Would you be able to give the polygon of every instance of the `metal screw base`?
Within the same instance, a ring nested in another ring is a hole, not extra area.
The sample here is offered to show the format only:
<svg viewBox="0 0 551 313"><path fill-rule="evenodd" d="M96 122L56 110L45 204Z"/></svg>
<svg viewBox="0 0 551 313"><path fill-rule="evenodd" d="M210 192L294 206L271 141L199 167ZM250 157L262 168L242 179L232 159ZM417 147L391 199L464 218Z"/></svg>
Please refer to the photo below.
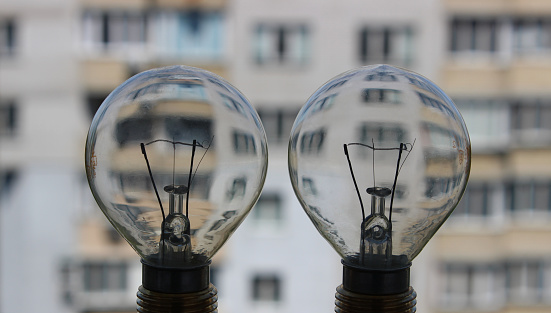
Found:
<svg viewBox="0 0 551 313"><path fill-rule="evenodd" d="M217 313L217 289L210 283L209 288L198 292L188 293L161 293L148 290L141 286L139 288L137 294L137 312L142 313L179 313L183 312L188 313Z"/></svg>
<svg viewBox="0 0 551 313"><path fill-rule="evenodd" d="M341 284L337 289L335 305L335 312L340 313L412 313L416 312L416 294L412 287L411 287L405 292L397 294L385 295L369 295L356 293L345 290Z"/></svg>

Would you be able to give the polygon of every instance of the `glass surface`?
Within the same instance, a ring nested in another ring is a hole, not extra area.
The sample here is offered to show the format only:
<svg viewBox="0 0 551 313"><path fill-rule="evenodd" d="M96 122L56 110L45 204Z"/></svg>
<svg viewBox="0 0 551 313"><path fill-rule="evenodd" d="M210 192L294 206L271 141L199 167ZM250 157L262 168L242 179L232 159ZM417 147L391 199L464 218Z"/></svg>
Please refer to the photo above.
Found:
<svg viewBox="0 0 551 313"><path fill-rule="evenodd" d="M224 243L247 215L259 196L264 182L267 168L267 148L265 132L256 112L240 92L220 77L203 70L182 66L175 66L146 71L131 78L113 91L103 103L95 115L87 138L85 162L88 181L97 203L113 225L147 263L160 266L181 267L206 263Z"/></svg>
<svg viewBox="0 0 551 313"><path fill-rule="evenodd" d="M362 266L376 268L389 268L405 266L417 255L451 213L463 194L470 172L470 141L463 119L451 100L433 83L416 73L386 65L374 65L353 70L340 75L325 84L312 95L299 113L292 129L289 147L289 169L292 185L305 211L321 234L325 237L346 262Z"/></svg>

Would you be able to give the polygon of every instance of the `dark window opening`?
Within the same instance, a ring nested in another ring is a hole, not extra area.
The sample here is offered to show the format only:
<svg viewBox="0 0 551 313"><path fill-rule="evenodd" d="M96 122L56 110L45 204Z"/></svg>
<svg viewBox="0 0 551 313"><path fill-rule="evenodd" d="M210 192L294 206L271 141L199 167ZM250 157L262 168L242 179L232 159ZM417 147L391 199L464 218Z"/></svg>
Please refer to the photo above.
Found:
<svg viewBox="0 0 551 313"><path fill-rule="evenodd" d="M6 170L0 170L0 196L4 194L4 195L9 194L16 182L19 175L18 176L18 171L14 169L8 169Z"/></svg>
<svg viewBox="0 0 551 313"><path fill-rule="evenodd" d="M165 121L165 125L167 136L173 140L188 143L192 143L194 139L200 144L207 146L212 140L212 121L207 119L191 119L183 117L168 117Z"/></svg>
<svg viewBox="0 0 551 313"><path fill-rule="evenodd" d="M273 302L279 302L281 299L281 282L280 278L276 275L267 275L257 275L253 278L252 285L252 297L254 301Z"/></svg>
<svg viewBox="0 0 551 313"><path fill-rule="evenodd" d="M253 216L255 220L270 221L280 221L282 218L282 200L280 195L276 193L263 193L260 197L253 211Z"/></svg>
<svg viewBox="0 0 551 313"><path fill-rule="evenodd" d="M258 113L262 122L264 126L269 143L280 143L287 142L291 129L297 114L299 110L293 109L283 109L275 110L259 109Z"/></svg>
<svg viewBox="0 0 551 313"><path fill-rule="evenodd" d="M464 194L453 213L452 217L468 216L483 217L488 216L489 210L490 187L485 183L480 184L481 183L470 183L467 187Z"/></svg>
<svg viewBox="0 0 551 313"><path fill-rule="evenodd" d="M17 45L16 38L16 21L12 18L8 18L0 21L0 56L9 56L13 55Z"/></svg>
<svg viewBox="0 0 551 313"><path fill-rule="evenodd" d="M253 135L248 133L238 131L234 131L233 135L234 151L238 154L256 154L256 144Z"/></svg>
<svg viewBox="0 0 551 313"><path fill-rule="evenodd" d="M413 35L410 27L377 27L369 26L361 29L359 33L359 58L362 63L390 63L409 64L412 60L413 48L412 41Z"/></svg>
<svg viewBox="0 0 551 313"><path fill-rule="evenodd" d="M308 55L308 28L303 24L261 24L256 27L255 42L255 56L257 64L276 64L280 65L285 64L291 64L300 65L306 62Z"/></svg>
<svg viewBox="0 0 551 313"><path fill-rule="evenodd" d="M15 134L18 124L18 108L15 101L2 101L0 104L0 135L7 135L9 136Z"/></svg>
<svg viewBox="0 0 551 313"><path fill-rule="evenodd" d="M451 23L450 48L451 52L464 52L468 51L473 52L495 52L497 45L497 33L498 23L496 19L492 18L454 18Z"/></svg>
<svg viewBox="0 0 551 313"><path fill-rule="evenodd" d="M125 145L129 143L138 143L145 142L149 141L152 137L152 129L153 123L152 119L148 118L128 118L130 119L123 120L117 123L116 128L116 138L118 142L121 146Z"/></svg>
<svg viewBox="0 0 551 313"><path fill-rule="evenodd" d="M228 199L231 200L237 198L242 198L245 194L246 189L247 181L245 177L241 177L239 178L235 178L232 183L229 190L228 191Z"/></svg>
<svg viewBox="0 0 551 313"><path fill-rule="evenodd" d="M106 94L96 94L92 93L87 95L86 100L88 112L90 117L93 118L99 108L107 96Z"/></svg>
<svg viewBox="0 0 551 313"><path fill-rule="evenodd" d="M127 273L128 267L126 263L117 263L95 262L86 262L82 264L83 274L83 290L88 291L125 290L127 287Z"/></svg>

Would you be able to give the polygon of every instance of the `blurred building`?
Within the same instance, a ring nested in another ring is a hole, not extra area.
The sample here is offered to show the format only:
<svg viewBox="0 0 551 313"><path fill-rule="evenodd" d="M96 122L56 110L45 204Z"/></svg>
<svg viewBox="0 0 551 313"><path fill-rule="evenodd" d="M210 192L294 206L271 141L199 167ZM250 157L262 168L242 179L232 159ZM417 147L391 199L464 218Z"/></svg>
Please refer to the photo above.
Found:
<svg viewBox="0 0 551 313"><path fill-rule="evenodd" d="M74 28L75 4L70 1L0 1L0 208L0 311L5 312L31 312L35 311L72 312L62 302L60 266L63 257L72 254L78 241L77 235L80 212L77 204L85 181L82 171L82 137L86 132L85 124L89 121L83 110L75 45ZM28 295L40 295L33 300Z"/></svg>
<svg viewBox="0 0 551 313"><path fill-rule="evenodd" d="M49 0L0 0L0 312L134 312L135 294L141 278L139 258L106 221L91 197L83 169L84 140L91 118L107 94L133 74L149 68L173 64L184 64L204 68L227 78L244 93L257 108L268 136L270 161L267 181L258 205L212 263L213 281L219 290L220 312L332 312L335 290L341 279L340 258L316 232L293 194L287 171L287 146L290 129L299 108L320 85L345 70L367 64L384 63L409 68L436 82L455 100L468 125L473 145L471 179L463 200L440 233L415 261L412 273L420 312L477 312L530 313L550 312L551 304L551 116L551 4L546 1L512 0L463 1L459 0L378 1L372 0L319 1L227 0ZM312 145L323 143L319 135Z"/></svg>
<svg viewBox="0 0 551 313"><path fill-rule="evenodd" d="M544 1L461 1L449 0L444 2L446 10L446 57L440 71L440 85L455 100L467 123L471 137L473 158L471 176L464 198L441 233L433 249L439 268L438 282L433 284L436 295L434 305L442 312L549 312L551 308L551 247L548 243L551 238L551 174L550 169L551 139L551 95L549 78L551 74L551 3Z"/></svg>

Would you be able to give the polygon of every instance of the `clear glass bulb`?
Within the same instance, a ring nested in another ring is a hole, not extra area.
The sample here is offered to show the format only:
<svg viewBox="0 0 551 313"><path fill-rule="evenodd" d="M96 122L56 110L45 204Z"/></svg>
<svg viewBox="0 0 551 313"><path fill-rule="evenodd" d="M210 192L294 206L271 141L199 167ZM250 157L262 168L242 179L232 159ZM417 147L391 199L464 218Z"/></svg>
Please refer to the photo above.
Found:
<svg viewBox="0 0 551 313"><path fill-rule="evenodd" d="M117 230L131 245L147 264L160 267L187 267L205 264L216 253L244 219L260 195L267 169L267 146L265 133L257 113L241 93L222 78L204 70L183 66L174 66L147 71L134 76L118 87L107 97L95 115L88 134L85 157L87 177L93 194L102 211Z"/></svg>
<svg viewBox="0 0 551 313"><path fill-rule="evenodd" d="M318 230L340 255L346 263L368 268L394 268L407 266L418 254L454 209L463 194L470 172L470 140L462 117L448 96L432 82L416 73L386 65L375 65L357 69L341 74L325 84L314 93L300 111L292 129L288 153L290 178L296 194L305 211Z"/></svg>

